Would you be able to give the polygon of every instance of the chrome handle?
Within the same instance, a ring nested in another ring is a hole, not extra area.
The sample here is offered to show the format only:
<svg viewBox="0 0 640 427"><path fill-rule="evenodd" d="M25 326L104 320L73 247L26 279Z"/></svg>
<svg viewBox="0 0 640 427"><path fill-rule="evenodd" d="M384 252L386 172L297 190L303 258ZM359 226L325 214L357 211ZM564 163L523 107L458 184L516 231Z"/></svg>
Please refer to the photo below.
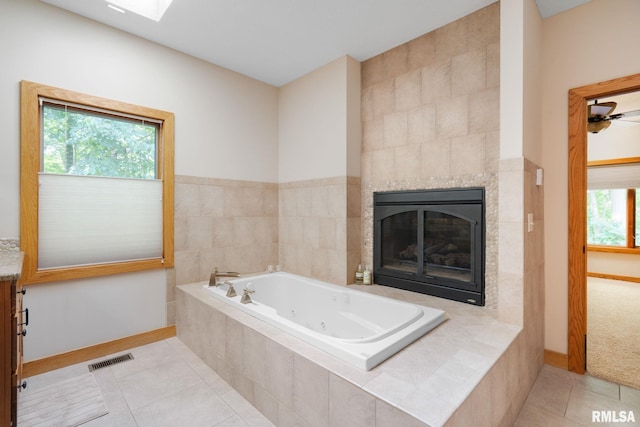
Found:
<svg viewBox="0 0 640 427"><path fill-rule="evenodd" d="M17 335L22 335L23 337L27 335L27 331L28 330L24 329L23 330L17 333Z"/></svg>

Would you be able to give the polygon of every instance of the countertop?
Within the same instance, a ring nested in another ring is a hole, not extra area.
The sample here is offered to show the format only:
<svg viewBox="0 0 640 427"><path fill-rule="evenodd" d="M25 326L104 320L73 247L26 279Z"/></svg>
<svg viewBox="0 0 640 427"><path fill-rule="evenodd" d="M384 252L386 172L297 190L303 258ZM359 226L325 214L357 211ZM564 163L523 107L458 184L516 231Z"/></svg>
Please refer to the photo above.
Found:
<svg viewBox="0 0 640 427"><path fill-rule="evenodd" d="M19 251L8 250L6 251L0 251L0 281L10 281L19 278L21 273L24 257L24 253Z"/></svg>

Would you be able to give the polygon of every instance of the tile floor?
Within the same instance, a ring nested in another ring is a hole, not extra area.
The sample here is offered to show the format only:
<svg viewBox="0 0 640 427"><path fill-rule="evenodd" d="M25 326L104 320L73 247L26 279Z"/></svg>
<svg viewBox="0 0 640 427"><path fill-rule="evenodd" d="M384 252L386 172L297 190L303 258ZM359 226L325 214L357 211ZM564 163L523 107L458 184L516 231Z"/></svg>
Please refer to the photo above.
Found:
<svg viewBox="0 0 640 427"><path fill-rule="evenodd" d="M174 337L166 340L132 349L134 360L93 371L110 413L83 425L87 427L116 426L206 426L225 427L272 426L269 421L183 344L179 339ZM640 391L601 380L587 375L583 376L545 365L539 375L515 423L515 427L570 427L590 425L611 425L640 426ZM29 378L29 386L23 393L78 375L86 375L90 361ZM593 410L626 411L633 411L636 421L623 423L592 423Z"/></svg>
<svg viewBox="0 0 640 427"><path fill-rule="evenodd" d="M273 424L203 362L177 338L168 339L115 354L131 353L135 359L93 371L109 412L108 414L82 425L83 427L188 426L227 427L272 426ZM82 363L28 378L28 387L21 394L74 376L87 374L89 363L96 361ZM112 356L108 356L95 361L107 359Z"/></svg>

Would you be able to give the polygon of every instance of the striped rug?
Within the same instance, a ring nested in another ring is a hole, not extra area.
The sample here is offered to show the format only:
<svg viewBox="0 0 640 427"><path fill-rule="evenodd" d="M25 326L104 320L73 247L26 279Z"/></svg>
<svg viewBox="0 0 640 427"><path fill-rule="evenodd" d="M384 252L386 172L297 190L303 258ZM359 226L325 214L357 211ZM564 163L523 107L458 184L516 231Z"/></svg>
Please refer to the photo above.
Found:
<svg viewBox="0 0 640 427"><path fill-rule="evenodd" d="M89 373L37 389L28 389L23 392L19 393L18 406L18 423L19 427L43 426L77 426L102 416L108 413L103 397L93 375Z"/></svg>

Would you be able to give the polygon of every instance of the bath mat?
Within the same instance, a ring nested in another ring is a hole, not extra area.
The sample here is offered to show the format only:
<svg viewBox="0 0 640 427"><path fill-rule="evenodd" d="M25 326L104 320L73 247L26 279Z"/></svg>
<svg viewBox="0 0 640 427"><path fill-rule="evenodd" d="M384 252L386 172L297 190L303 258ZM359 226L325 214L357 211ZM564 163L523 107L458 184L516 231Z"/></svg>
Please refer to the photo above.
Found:
<svg viewBox="0 0 640 427"><path fill-rule="evenodd" d="M43 426L78 426L102 416L108 413L103 397L94 377L92 374L85 374L35 390L30 388L19 394L18 403L18 423L19 427Z"/></svg>
<svg viewBox="0 0 640 427"><path fill-rule="evenodd" d="M589 277L588 282L588 306L587 359L587 370L591 375L640 390L640 284L636 283L602 279Z"/></svg>

